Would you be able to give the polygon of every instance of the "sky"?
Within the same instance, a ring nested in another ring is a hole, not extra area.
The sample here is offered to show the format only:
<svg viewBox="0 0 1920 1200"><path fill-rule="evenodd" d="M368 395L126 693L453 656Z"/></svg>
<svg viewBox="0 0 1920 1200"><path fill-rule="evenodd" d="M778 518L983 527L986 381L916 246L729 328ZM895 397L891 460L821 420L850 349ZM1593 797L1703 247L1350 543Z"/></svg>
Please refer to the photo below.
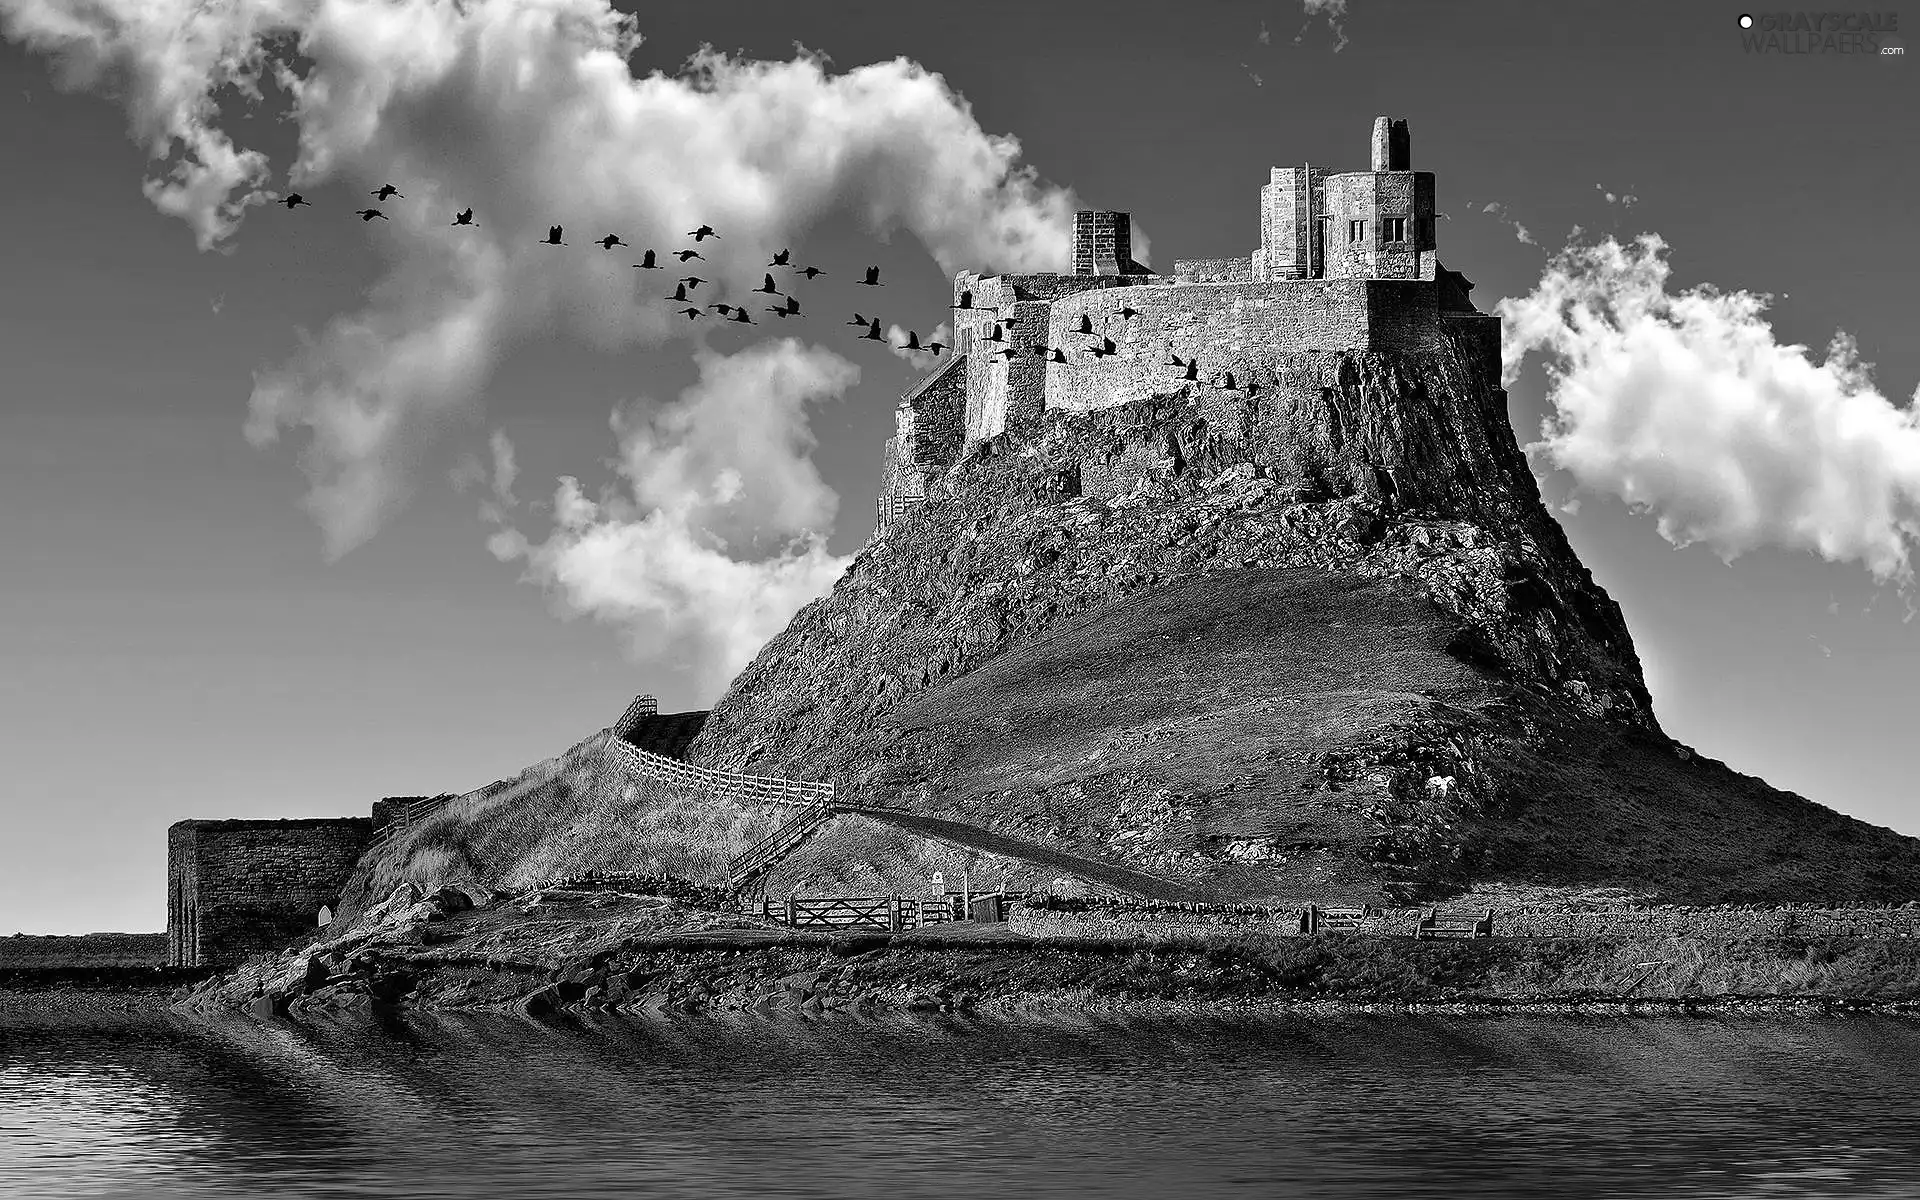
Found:
<svg viewBox="0 0 1920 1200"><path fill-rule="evenodd" d="M1625 610L1663 727L1702 752L1843 812L1920 835L1909 764L1920 626L1912 621L1911 549L1920 521L1919 339L1914 336L1920 163L1909 149L1920 65L1891 54L1749 52L1734 7L1705 3L1022 3L981 0L967 6L671 1L618 12L599 0L226 0L0 0L0 224L0 751L0 935L163 928L166 827L180 818L360 815L380 796L463 791L511 774L605 726L641 691L670 711L704 707L795 610L825 590L870 534L893 405L927 360L854 337L851 312L881 317L892 340L938 330L954 272L1062 269L1075 208L1130 210L1148 264L1249 253L1268 169L1302 162L1364 170L1375 115L1408 118L1415 168L1437 173L1440 256L1504 322L1513 426L1577 552ZM635 271L639 249L674 250L703 222L721 233L688 268L754 311L752 328L679 318L662 297L682 270ZM778 248L824 269L789 322L748 292Z"/></svg>

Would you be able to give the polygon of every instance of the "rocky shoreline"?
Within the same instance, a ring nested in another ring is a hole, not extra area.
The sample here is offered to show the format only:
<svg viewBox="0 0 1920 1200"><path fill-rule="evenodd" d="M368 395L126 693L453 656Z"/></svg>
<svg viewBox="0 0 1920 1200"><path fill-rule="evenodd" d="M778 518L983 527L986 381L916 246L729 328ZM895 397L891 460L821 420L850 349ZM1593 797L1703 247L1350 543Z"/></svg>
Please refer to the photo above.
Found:
<svg viewBox="0 0 1920 1200"><path fill-rule="evenodd" d="M1195 936L1123 939L1025 936L1002 925L950 925L897 934L815 935L662 897L548 889L475 903L456 888L425 896L403 887L350 930L182 989L170 998L176 1011L300 1016L361 1010L504 1011L541 1019L576 1014L949 1014L1016 1017L1026 1013L1222 1014L1258 1012L1489 1013L1786 1013L1810 1015L1920 1012L1920 941L1870 938L1486 938L1442 942L1359 934L1305 937L1227 930Z"/></svg>

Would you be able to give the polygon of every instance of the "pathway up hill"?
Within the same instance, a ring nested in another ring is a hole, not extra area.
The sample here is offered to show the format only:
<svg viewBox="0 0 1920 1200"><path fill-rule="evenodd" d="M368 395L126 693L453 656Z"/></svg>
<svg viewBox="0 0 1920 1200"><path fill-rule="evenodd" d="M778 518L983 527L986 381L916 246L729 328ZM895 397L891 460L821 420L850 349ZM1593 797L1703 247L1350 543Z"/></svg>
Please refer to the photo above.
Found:
<svg viewBox="0 0 1920 1200"><path fill-rule="evenodd" d="M1280 401L1188 387L1090 414L1049 410L1033 424L979 444L929 485L926 501L859 555L831 593L803 610L736 679L687 750L707 767L836 782L842 801L904 807L949 833L971 830L1155 875L1191 895L1227 900L1401 901L1451 895L1484 885L1623 890L1677 903L1803 899L1903 900L1920 894L1920 842L1839 814L1692 753L1659 730L1621 611L1582 565L1543 504L1481 356L1454 345L1435 353L1279 355ZM846 819L782 864L788 881L897 874L876 860L903 843L863 819Z"/></svg>

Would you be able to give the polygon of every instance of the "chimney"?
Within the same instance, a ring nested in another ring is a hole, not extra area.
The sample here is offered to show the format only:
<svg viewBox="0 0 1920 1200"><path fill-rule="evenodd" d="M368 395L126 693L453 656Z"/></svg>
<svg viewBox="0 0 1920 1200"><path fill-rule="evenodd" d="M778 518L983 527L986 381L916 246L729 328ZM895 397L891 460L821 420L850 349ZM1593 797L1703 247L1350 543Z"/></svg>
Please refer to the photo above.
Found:
<svg viewBox="0 0 1920 1200"><path fill-rule="evenodd" d="M1125 273L1131 260L1130 214L1125 212L1097 211L1078 211L1075 217L1072 273L1078 275L1116 275Z"/></svg>
<svg viewBox="0 0 1920 1200"><path fill-rule="evenodd" d="M1375 172L1410 170L1410 138L1407 121L1393 118L1377 117L1373 125L1371 141L1371 170Z"/></svg>

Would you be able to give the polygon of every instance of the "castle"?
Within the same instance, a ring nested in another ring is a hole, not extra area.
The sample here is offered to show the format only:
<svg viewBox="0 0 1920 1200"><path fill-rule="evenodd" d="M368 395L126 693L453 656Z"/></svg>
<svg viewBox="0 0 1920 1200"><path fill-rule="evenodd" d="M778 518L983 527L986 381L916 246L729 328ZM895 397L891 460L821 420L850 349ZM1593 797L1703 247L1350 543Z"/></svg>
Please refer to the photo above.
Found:
<svg viewBox="0 0 1920 1200"><path fill-rule="evenodd" d="M928 484L978 441L1033 428L1048 409L1085 412L1173 391L1183 381L1245 394L1251 385L1283 399L1313 372L1274 370L1282 358L1373 351L1412 353L1441 350L1451 335L1464 336L1474 356L1497 371L1499 321L1472 308L1469 282L1436 259L1434 174L1411 170L1407 122L1380 116L1373 124L1370 171L1334 174L1310 164L1272 169L1260 197L1260 246L1244 258L1179 260L1171 276L1157 274L1132 260L1129 213L1083 211L1076 214L1071 272L989 276L963 271L953 280L953 354L904 395L896 410L896 434L888 443L880 504L880 529L925 499ZM1173 356L1197 364L1179 374Z"/></svg>
<svg viewBox="0 0 1920 1200"><path fill-rule="evenodd" d="M1488 381L1499 379L1499 321L1476 311L1466 297L1472 285L1436 260L1434 176L1411 170L1407 124L1381 116L1374 122L1370 171L1332 174L1310 164L1272 169L1260 196L1260 246L1244 258L1177 261L1170 277L1134 262L1128 213L1077 212L1071 274L956 275L953 288L954 353L901 398L886 453L879 531L924 501L937 478L982 440L1033 429L1048 409L1083 412L1201 387L1204 413L1213 397L1239 402L1258 391L1274 403L1326 408L1337 435L1338 419L1327 398L1355 353L1464 353ZM443 796L380 800L369 817L298 820L181 821L169 830L169 962L228 965L312 930L330 918L361 856L390 830L455 798ZM681 754L706 714L657 715L652 698L642 696L608 735L669 757ZM1092 459L1082 462L1074 486L1084 495L1114 494L1153 464ZM1411 496L1432 480L1374 480L1369 473L1350 482L1353 489ZM469 795L497 796L503 788L537 786L545 776L531 772Z"/></svg>

